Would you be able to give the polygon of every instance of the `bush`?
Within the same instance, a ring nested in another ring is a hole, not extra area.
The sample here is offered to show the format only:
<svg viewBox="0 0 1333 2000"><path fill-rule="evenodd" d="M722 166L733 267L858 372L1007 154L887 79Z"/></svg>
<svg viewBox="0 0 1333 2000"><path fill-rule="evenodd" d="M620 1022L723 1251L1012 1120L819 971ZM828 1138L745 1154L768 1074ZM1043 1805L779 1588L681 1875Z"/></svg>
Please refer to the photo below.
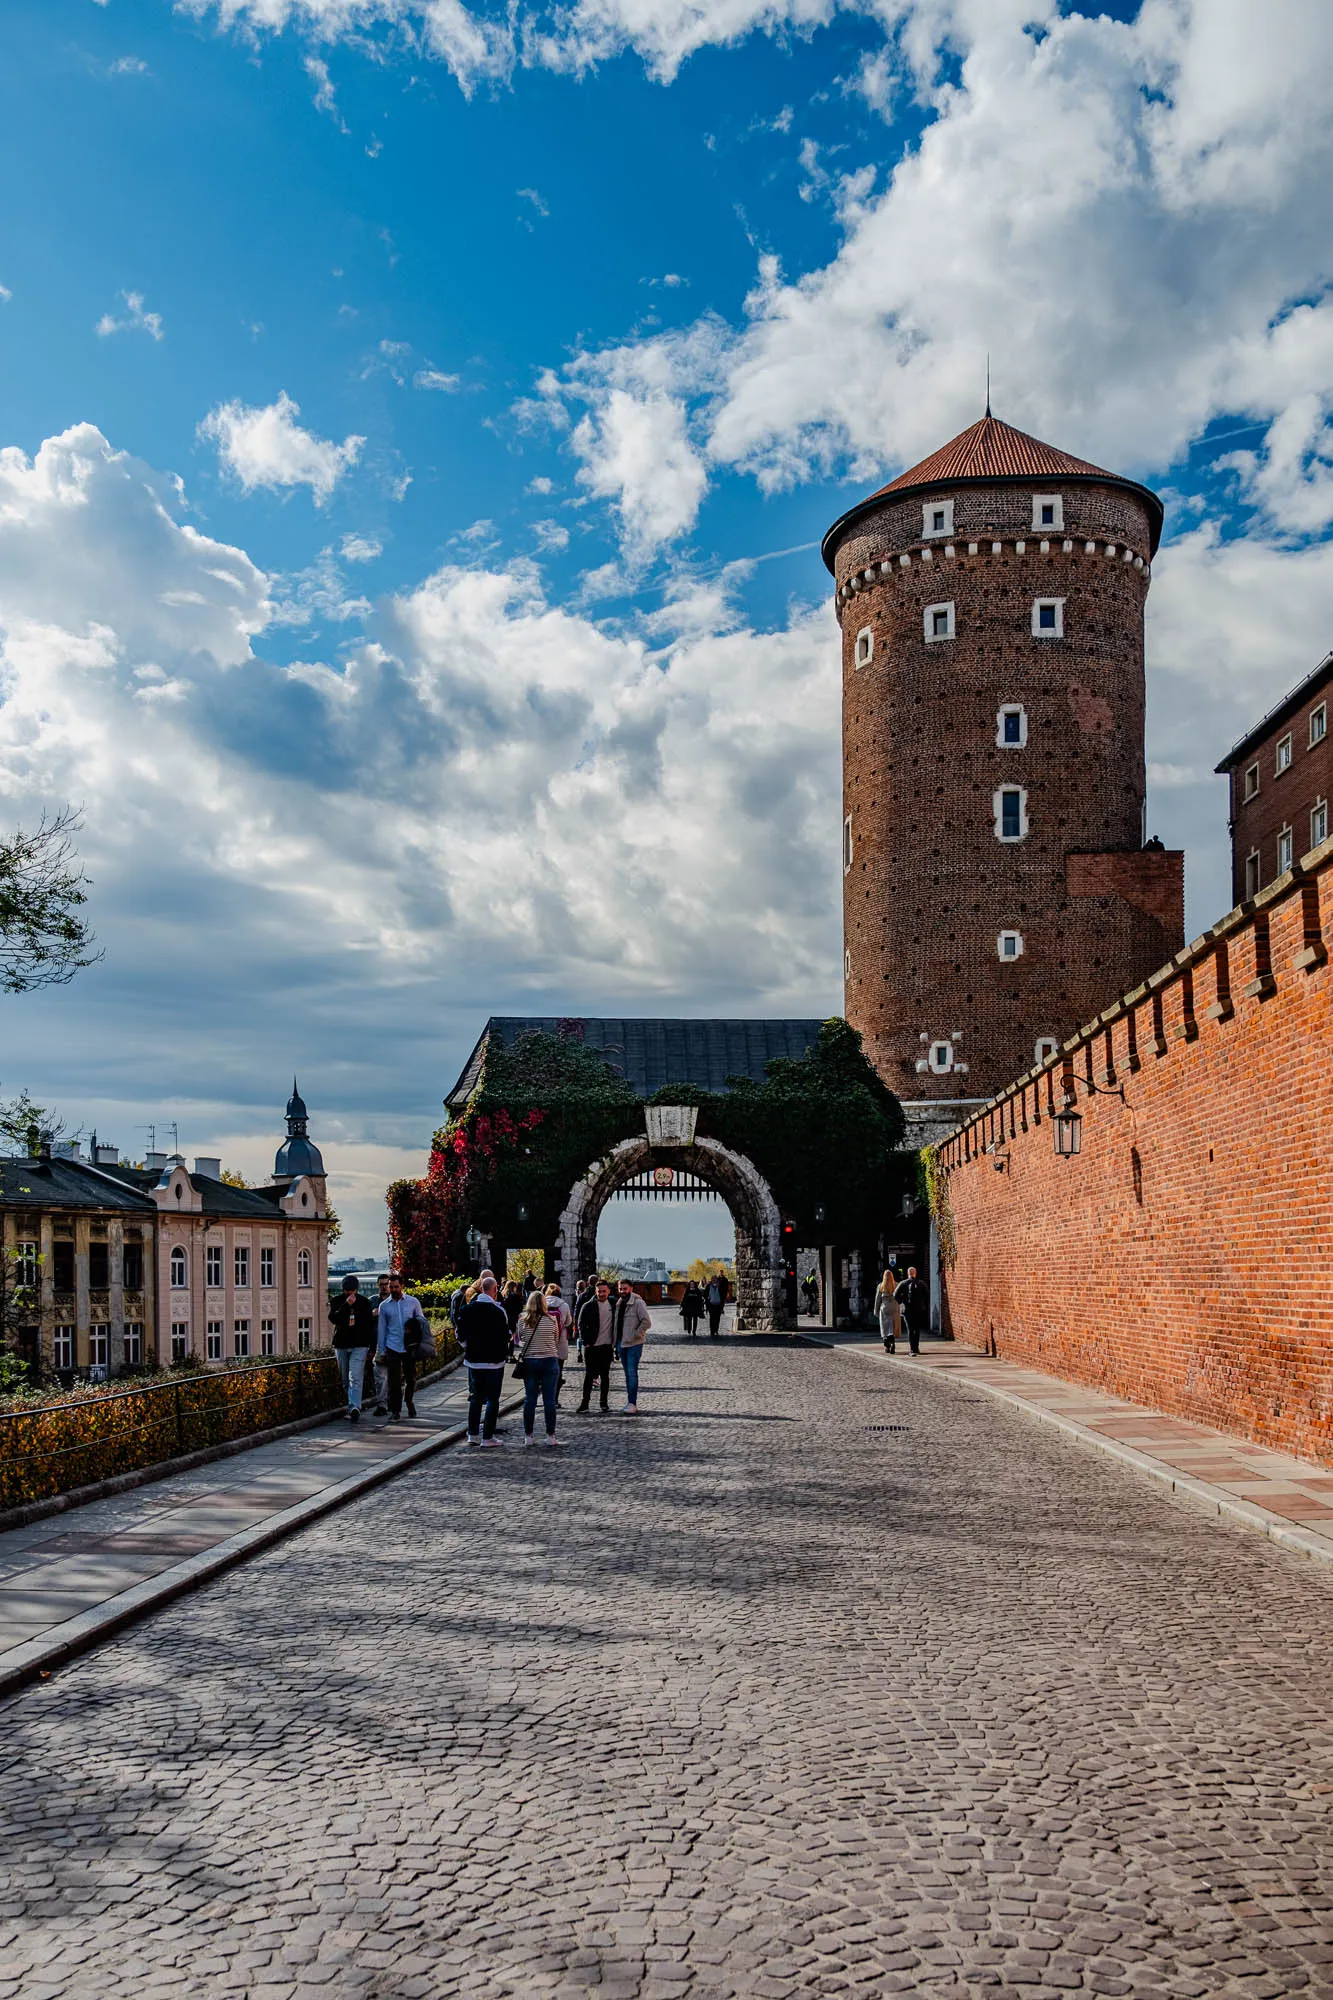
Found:
<svg viewBox="0 0 1333 2000"><path fill-rule="evenodd" d="M427 1313L447 1313L454 1292L471 1284L474 1277L454 1275L418 1282L405 1283L405 1290L416 1297Z"/></svg>

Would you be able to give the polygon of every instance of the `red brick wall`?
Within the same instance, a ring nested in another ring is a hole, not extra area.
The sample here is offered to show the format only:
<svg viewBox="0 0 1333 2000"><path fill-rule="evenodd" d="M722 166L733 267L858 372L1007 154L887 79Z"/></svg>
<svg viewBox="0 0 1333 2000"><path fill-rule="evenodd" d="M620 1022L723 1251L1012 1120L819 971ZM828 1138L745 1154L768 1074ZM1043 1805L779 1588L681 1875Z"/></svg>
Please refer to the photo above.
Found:
<svg viewBox="0 0 1333 2000"><path fill-rule="evenodd" d="M1333 933L1332 839L1251 903L1239 908L1083 1031L1052 1065L1019 1081L941 1150L956 1228L956 1262L946 1277L946 1322L959 1341L1315 1459L1333 1463L1333 981L1326 955ZM1125 1100L1076 1088L1083 1123L1081 1155L1057 1157L1050 1120L1067 1063L1082 1077L1124 1088ZM1009 1149L1002 1173L985 1149L1003 1138Z"/></svg>

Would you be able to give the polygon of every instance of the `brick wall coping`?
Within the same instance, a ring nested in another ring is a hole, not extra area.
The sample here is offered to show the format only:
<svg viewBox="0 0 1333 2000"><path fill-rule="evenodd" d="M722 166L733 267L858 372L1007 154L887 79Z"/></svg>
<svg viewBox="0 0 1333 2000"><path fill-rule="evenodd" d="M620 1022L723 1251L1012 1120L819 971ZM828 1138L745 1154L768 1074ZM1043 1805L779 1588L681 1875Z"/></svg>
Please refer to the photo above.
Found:
<svg viewBox="0 0 1333 2000"><path fill-rule="evenodd" d="M922 566L959 561L959 546L965 546L967 559L1002 554L1006 543L1018 557L1030 552L1047 556L1058 546L1059 553L1102 557L1126 562L1151 579L1151 561L1127 543L1082 537L1039 537L1009 534L985 535L962 544L918 541L891 557L882 558L862 568L844 582L835 593L835 603L840 607L898 567L909 567L914 557Z"/></svg>
<svg viewBox="0 0 1333 2000"><path fill-rule="evenodd" d="M1333 834L1325 841L1292 863L1290 868L1251 898L1236 906L1139 985L1115 998L1096 1018L1076 1031L1051 1058L1033 1067L988 1100L959 1126L939 1150L949 1152L973 1129L1044 1076L1062 1067L1117 1020L1148 998L1157 995L1211 956L1220 942L1229 942L1248 928L1255 919L1300 891L1303 885L1333 870ZM1303 951L1296 963L1306 972L1325 960L1327 950L1320 945L1317 957Z"/></svg>

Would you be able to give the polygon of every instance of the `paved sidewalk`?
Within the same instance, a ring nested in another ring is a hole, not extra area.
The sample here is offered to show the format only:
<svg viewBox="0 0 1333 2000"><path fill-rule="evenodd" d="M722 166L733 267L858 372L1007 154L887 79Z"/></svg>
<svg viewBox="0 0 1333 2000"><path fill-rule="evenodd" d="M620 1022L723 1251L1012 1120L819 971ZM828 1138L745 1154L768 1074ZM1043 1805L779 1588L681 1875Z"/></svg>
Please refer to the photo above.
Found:
<svg viewBox="0 0 1333 2000"><path fill-rule="evenodd" d="M375 1419L366 1412L357 1426L340 1419L0 1535L0 1695L51 1668L143 1613L450 1442L465 1421L466 1381L460 1366L419 1390L416 1420Z"/></svg>
<svg viewBox="0 0 1333 2000"><path fill-rule="evenodd" d="M907 1369L941 1375L1012 1405L1169 1486L1181 1498L1258 1531L1286 1547L1333 1563L1333 1471L1186 1419L1156 1412L1106 1393L950 1342L926 1339L919 1357L911 1357L902 1342L895 1357L886 1356L877 1337L860 1333L829 1335L838 1347L859 1352L889 1370Z"/></svg>

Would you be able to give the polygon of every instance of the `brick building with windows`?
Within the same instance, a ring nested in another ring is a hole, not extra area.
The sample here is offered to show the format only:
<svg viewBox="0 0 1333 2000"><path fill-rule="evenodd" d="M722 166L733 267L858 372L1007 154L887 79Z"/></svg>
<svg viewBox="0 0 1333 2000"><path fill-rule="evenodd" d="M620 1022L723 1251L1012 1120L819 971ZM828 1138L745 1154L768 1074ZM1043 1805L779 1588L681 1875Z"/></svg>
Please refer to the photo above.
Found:
<svg viewBox="0 0 1333 2000"><path fill-rule="evenodd" d="M823 540L844 639L844 1011L909 1115L909 1143L922 1143L1057 1046L1123 989L1151 972L1183 945L1183 856L1146 841L1143 615L1164 510L1152 491L1020 433L988 414L955 440L840 517Z"/></svg>
<svg viewBox="0 0 1333 2000"><path fill-rule="evenodd" d="M300 1352L327 1339L327 1201L323 1159L308 1136L308 1113L295 1085L287 1109L288 1137L278 1151L270 1183L243 1189L222 1181L220 1159L200 1156L190 1173L179 1156L150 1155L143 1166L119 1162L115 1147L94 1146L92 1161L41 1146L27 1158L0 1160L0 1219L16 1301L3 1331L6 1345L46 1371L117 1374L138 1365L198 1359L210 1363Z"/></svg>
<svg viewBox="0 0 1333 2000"><path fill-rule="evenodd" d="M1329 710L1333 697L1333 657L1332 653L1231 749L1215 769L1229 779L1233 904L1248 901L1283 874L1305 853L1322 844L1330 832L1329 802L1333 783L1333 748L1329 734Z"/></svg>

